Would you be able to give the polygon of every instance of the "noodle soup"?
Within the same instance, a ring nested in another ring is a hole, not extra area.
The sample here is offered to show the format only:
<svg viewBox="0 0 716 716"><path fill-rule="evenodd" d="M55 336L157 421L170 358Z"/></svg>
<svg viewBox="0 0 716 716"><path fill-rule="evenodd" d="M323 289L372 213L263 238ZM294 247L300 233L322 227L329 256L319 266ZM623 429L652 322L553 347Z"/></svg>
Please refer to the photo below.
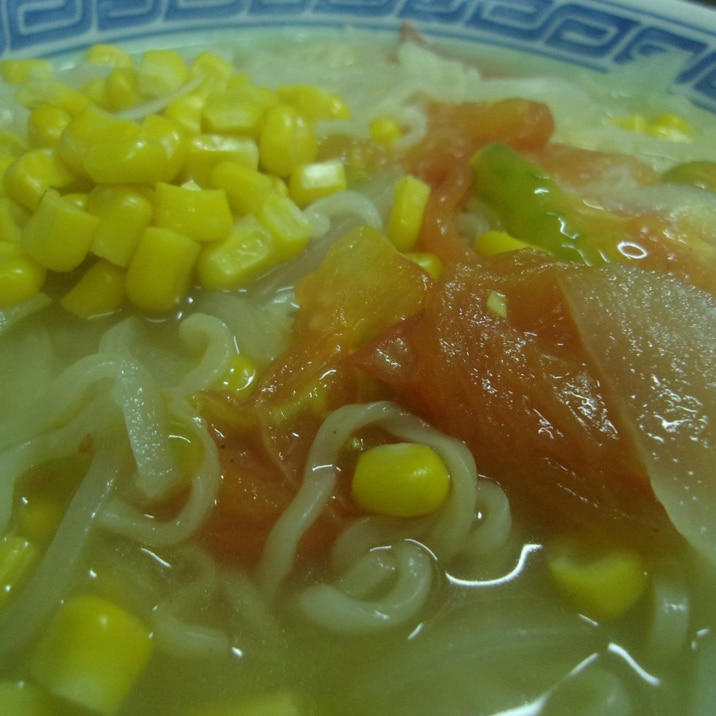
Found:
<svg viewBox="0 0 716 716"><path fill-rule="evenodd" d="M391 37L347 32L256 35L251 44L146 51L99 46L69 65L9 62L3 66L8 107L4 140L0 416L0 579L0 700L15 714L555 714L706 714L713 709L715 540L713 515L716 289L716 135L712 116L665 90L678 65L668 56L608 78L537 62L527 69L511 54L432 46L417 34Z"/></svg>

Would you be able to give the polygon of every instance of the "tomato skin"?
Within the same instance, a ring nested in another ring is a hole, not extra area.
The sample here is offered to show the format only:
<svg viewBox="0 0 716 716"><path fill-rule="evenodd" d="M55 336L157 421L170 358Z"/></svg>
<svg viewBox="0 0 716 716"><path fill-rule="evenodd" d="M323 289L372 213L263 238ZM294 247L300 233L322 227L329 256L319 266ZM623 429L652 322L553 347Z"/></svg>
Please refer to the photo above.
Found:
<svg viewBox="0 0 716 716"><path fill-rule="evenodd" d="M548 107L544 104L522 99L507 99L494 102L452 103L434 103L428 109L428 129L425 137L408 155L405 164L408 171L427 182L433 189L424 217L419 243L422 250L433 252L445 262L456 260L477 260L472 251L459 237L454 227L454 220L462 208L470 190L471 176L470 159L481 148L498 141L517 150L537 150L548 142L554 130L554 120Z"/></svg>
<svg viewBox="0 0 716 716"><path fill-rule="evenodd" d="M291 443L282 443L283 452L276 452L275 447L266 437L261 416L248 405L232 404L232 398L226 394L214 393L202 397L202 410L212 421L212 435L218 448L222 480L216 504L199 536L200 542L220 560L248 566L256 565L261 556L265 542L278 517L289 505L296 493L312 436L318 426L305 421L302 425L294 424L295 435ZM315 523L304 535L299 545L299 558L307 562L325 558L329 547L353 510L346 489L340 483L337 493Z"/></svg>
<svg viewBox="0 0 716 716"><path fill-rule="evenodd" d="M407 163L412 173L435 187L440 185L457 165L465 167L477 150L494 142L500 142L514 149L523 150L536 150L546 145L554 130L554 122L550 109L544 104L522 99L507 99L494 102L434 103L427 108L428 128L425 136L408 156Z"/></svg>
<svg viewBox="0 0 716 716"><path fill-rule="evenodd" d="M465 441L475 456L479 471L503 484L515 510L537 524L579 529L650 543L653 530L670 531L665 515L652 494L644 468L624 426L618 424L588 366L588 362L560 296L559 275L576 267L527 250L489 258L484 265L454 264L448 268L428 296L424 310L387 332L385 336L358 352L353 360L375 377L386 382L402 402L438 428ZM493 290L507 297L507 319L490 312L486 299Z"/></svg>

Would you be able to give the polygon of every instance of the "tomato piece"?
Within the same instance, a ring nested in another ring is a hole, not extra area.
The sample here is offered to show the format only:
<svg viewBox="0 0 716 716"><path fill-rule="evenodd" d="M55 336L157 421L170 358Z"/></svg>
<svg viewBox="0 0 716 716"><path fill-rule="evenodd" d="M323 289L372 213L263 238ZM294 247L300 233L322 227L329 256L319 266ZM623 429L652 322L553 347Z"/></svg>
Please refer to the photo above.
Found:
<svg viewBox="0 0 716 716"><path fill-rule="evenodd" d="M658 173L645 163L633 156L616 153L607 153L556 143L551 143L532 153L532 158L558 182L572 188L587 187L617 172L629 174L638 184L649 185L657 183L659 179Z"/></svg>
<svg viewBox="0 0 716 716"><path fill-rule="evenodd" d="M380 232L367 226L361 226L346 235L333 246L320 266L297 286L296 297L301 308L296 321L297 343L312 342L318 338L330 337L340 346L351 349L376 336L389 326L415 311L421 304L430 280L426 273L414 262L402 256Z"/></svg>
<svg viewBox="0 0 716 716"><path fill-rule="evenodd" d="M619 211L599 206L604 185L615 172L620 177L630 173L635 187L656 182L657 174L634 158L558 146L545 148L536 154L537 162L499 143L490 145L477 153L471 162L475 170L471 191L505 230L518 239L560 258L595 265L602 263L632 263L646 269L668 274L713 293L716 289L716 237L704 235L703 226L695 215L693 222L684 221L679 212L664 212L660 215L645 213L638 204L630 210L626 205ZM546 163L555 174L545 170L540 162Z"/></svg>
<svg viewBox="0 0 716 716"><path fill-rule="evenodd" d="M251 566L256 564L261 556L264 544L279 515L287 508L296 493L301 471L310 445L310 440L296 440L290 453L284 454L278 463L276 455L265 442L260 415L251 415L252 406L231 404L231 399L225 395L216 393L202 397L202 411L212 422L212 434L219 449L222 480L216 505L202 529L199 540L219 559ZM351 506L347 493L333 498L320 517L305 534L299 545L299 559L311 560L326 556L328 549L340 528L351 513ZM313 434L316 426L304 426L299 429L301 433ZM241 417L236 417L236 410L241 410Z"/></svg>
<svg viewBox="0 0 716 716"><path fill-rule="evenodd" d="M514 149L533 150L541 148L549 141L554 129L553 117L548 107L544 104L522 99L506 99L493 102L443 103L432 103L427 110L428 128L425 136L408 156L407 162L411 172L435 187L440 185L452 172L456 165L465 166L479 149L494 142L500 142Z"/></svg>
<svg viewBox="0 0 716 716"><path fill-rule="evenodd" d="M226 559L250 564L257 562L270 529L298 491L310 446L325 416L342 404L385 397L385 387L367 379L363 373L345 360L353 351L421 308L431 280L417 264L401 255L383 235L365 226L346 235L331 248L322 264L297 287L298 310L293 345L270 366L252 396L242 402L221 393L208 393L199 398L200 413L210 422L220 455L223 479L217 502L204 527L202 539L212 552ZM351 500L349 481L339 479L335 493L320 519L310 528L299 546L299 558L325 555L339 529L356 510Z"/></svg>
<svg viewBox="0 0 716 716"><path fill-rule="evenodd" d="M554 122L549 108L544 104L522 99L507 99L490 103L484 102L455 104L451 103L433 103L428 109L428 128L425 136L407 157L406 164L409 171L430 184L433 190L425 213L419 244L423 250L435 253L445 262L456 260L475 260L470 248L460 239L454 227L454 219L462 208L469 193L471 181L470 158L481 148L498 141L515 149L535 150L545 145L553 134Z"/></svg>
<svg viewBox="0 0 716 716"><path fill-rule="evenodd" d="M668 521L655 499L635 446L607 404L599 383L591 371L576 330L566 310L559 283L560 275L576 267L528 250L494 256L481 266L462 264L448 267L426 299L425 310L387 332L382 338L355 354L354 362L388 384L403 403L442 430L465 441L475 456L479 471L499 481L507 491L514 509L537 524L586 529L629 541L636 533L644 544L653 540L654 530L670 532ZM493 292L506 298L507 317L491 311L488 299Z"/></svg>

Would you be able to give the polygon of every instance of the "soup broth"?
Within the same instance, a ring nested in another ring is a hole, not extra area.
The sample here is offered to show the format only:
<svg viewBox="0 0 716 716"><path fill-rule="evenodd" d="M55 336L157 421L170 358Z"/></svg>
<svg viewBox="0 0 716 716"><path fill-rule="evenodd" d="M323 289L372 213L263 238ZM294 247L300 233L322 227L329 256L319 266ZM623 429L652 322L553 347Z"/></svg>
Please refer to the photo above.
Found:
<svg viewBox="0 0 716 716"><path fill-rule="evenodd" d="M716 708L713 494L716 363L716 135L713 117L665 90L677 66L666 56L605 77L492 50L434 46L410 32L401 38L347 32L255 35L249 43L220 36L174 51L103 47L51 67L5 63L6 136L1 250L36 277L0 310L0 701L14 714L340 715L461 714L708 714ZM437 464L403 476L418 444ZM360 487L358 475L367 454L379 456ZM392 447L397 461L384 465L379 448Z"/></svg>

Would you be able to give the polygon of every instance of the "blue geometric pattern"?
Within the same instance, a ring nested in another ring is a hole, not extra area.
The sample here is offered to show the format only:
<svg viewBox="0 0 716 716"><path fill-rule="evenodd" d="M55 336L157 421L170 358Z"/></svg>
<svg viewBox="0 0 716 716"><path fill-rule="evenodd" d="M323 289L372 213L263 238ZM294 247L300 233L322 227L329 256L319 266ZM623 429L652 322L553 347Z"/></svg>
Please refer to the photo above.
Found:
<svg viewBox="0 0 716 716"><path fill-rule="evenodd" d="M661 52L674 51L683 54L685 69L677 79L678 90L701 105L716 111L716 12L711 21L706 11L686 4L654 3L654 11L639 11L612 0L446 0L6 0L0 3L0 56L60 53L101 41L112 42L127 37L155 36L166 33L190 31L192 27L239 29L275 22L300 22L302 26L350 25L397 30L406 21L426 34L514 48L606 71L616 66Z"/></svg>
<svg viewBox="0 0 716 716"><path fill-rule="evenodd" d="M118 30L122 28L132 28L145 26L159 18L161 10L160 4L152 0L97 0L96 4L97 18L97 27L100 32Z"/></svg>

